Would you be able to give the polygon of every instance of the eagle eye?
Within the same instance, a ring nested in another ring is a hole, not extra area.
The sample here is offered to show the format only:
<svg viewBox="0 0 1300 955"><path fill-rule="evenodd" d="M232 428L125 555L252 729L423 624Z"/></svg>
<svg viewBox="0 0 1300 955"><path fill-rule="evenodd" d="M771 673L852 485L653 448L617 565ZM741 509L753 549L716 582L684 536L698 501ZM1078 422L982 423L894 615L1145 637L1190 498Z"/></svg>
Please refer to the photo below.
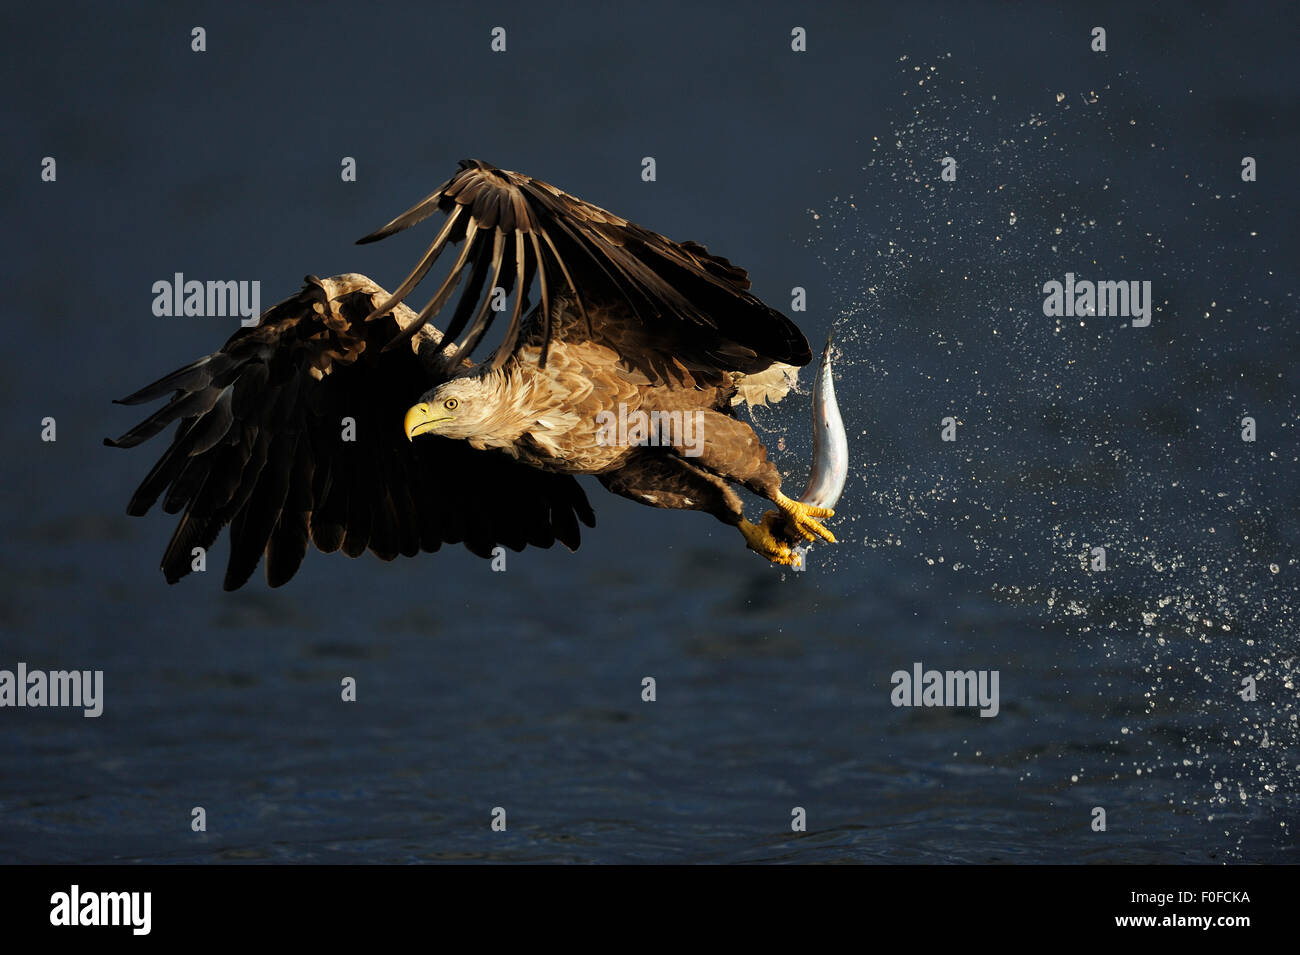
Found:
<svg viewBox="0 0 1300 955"><path fill-rule="evenodd" d="M455 410L458 406L459 402L457 398L453 397L445 399L444 406L447 410Z"/></svg>

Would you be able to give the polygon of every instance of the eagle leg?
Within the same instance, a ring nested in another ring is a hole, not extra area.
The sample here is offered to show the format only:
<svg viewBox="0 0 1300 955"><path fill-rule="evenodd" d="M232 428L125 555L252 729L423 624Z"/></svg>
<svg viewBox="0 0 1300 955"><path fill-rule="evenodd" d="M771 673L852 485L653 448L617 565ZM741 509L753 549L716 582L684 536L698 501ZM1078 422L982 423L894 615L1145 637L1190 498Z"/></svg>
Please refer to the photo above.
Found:
<svg viewBox="0 0 1300 955"><path fill-rule="evenodd" d="M779 510L767 512L759 525L739 524L750 548L778 563L790 563L788 545L818 539L835 542L835 536L817 520L833 516L834 510L807 504L790 498L780 491L781 475L769 459L759 438L747 424L725 413L706 412L700 432L703 439L692 465L698 469L706 469L721 478L741 484L749 490L773 502ZM784 550L774 547L778 543Z"/></svg>
<svg viewBox="0 0 1300 955"><path fill-rule="evenodd" d="M773 510L757 525L745 519L741 500L723 478L705 471L686 460L673 455L644 450L632 454L622 469L597 476L598 480L612 492L653 507L702 510L739 529L750 549L777 564L792 566L798 557L784 537L794 539L784 525L786 520L783 514Z"/></svg>

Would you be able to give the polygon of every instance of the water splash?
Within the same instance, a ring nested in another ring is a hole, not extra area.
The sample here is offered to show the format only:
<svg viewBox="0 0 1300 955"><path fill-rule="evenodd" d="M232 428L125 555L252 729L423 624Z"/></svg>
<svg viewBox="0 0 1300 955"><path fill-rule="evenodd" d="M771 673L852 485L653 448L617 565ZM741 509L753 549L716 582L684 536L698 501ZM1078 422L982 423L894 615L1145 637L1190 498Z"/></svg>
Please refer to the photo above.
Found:
<svg viewBox="0 0 1300 955"><path fill-rule="evenodd" d="M1157 105L1145 101L1140 77L1123 73L1098 90L1062 91L1024 115L945 56L923 64L900 58L894 128L866 136L861 188L810 210L810 241L829 271L845 356L837 363L856 472L841 516L854 522L840 538L967 577L967 586L1034 611L1050 638L1086 648L1096 662L1099 721L1079 731L1103 741L1105 766L1087 771L1062 751L1050 767L1028 754L1023 769L1094 786L1098 775L1144 787L1207 827L1220 827L1228 854L1240 839L1233 826L1268 824L1290 845L1297 802L1297 653L1295 647L1297 504L1296 301L1269 236L1285 229L1264 190L1252 189L1190 146L1174 152ZM1042 285L1071 272L1091 280L1150 280L1154 297L1151 326L1138 329L1120 317L1045 317ZM1241 439L1247 415L1261 429L1254 443ZM940 178L945 156L956 160L956 181ZM1247 677L1257 684L1257 700L1241 699ZM942 419L951 419L953 441L941 440ZM825 560L851 562L843 548Z"/></svg>

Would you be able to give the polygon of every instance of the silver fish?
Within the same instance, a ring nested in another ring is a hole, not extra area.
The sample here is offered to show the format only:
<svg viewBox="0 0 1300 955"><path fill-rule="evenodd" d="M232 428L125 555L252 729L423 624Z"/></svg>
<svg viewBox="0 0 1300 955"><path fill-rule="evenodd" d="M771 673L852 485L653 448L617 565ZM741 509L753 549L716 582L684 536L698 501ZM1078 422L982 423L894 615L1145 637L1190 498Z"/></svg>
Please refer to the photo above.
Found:
<svg viewBox="0 0 1300 955"><path fill-rule="evenodd" d="M815 379L812 404L814 448L812 465L806 488L798 498L800 502L819 507L834 508L840 500L848 473L848 451L846 434L835 396L831 360L831 341L829 337ZM803 569L808 544L795 547L795 569Z"/></svg>

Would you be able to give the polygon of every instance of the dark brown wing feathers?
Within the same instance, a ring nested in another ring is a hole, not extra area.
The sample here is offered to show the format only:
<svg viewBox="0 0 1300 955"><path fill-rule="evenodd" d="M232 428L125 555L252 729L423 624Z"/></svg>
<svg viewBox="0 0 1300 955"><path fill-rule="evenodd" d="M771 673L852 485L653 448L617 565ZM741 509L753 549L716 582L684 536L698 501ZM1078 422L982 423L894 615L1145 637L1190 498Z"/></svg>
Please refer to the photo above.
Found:
<svg viewBox="0 0 1300 955"><path fill-rule="evenodd" d="M616 343L625 360L660 377L674 373L674 357L716 366L719 370L756 372L776 361L803 366L812 356L806 339L791 321L750 294L746 272L694 242L675 242L531 177L497 168L478 160L463 160L459 172L433 194L359 242L372 242L417 224L439 210L449 215L445 225L413 272L376 314L403 299L425 275L448 243L465 243L459 256L431 303L439 303L462 278L470 262L477 277L483 261L504 278L501 288L515 288L516 303L495 364L504 363L519 338L523 298L537 275L546 300L562 290L573 300L589 337ZM445 340L477 345L496 315L482 306L467 332L468 310L449 326ZM426 308L399 339L410 338L438 309ZM546 323L554 317L545 300L539 317ZM542 341L549 345L551 331L547 329ZM599 305L600 321L591 317Z"/></svg>
<svg viewBox="0 0 1300 955"><path fill-rule="evenodd" d="M263 556L270 586L282 585L296 573L311 542L325 552L341 549L353 557L368 549L385 560L437 549L444 543L462 543L479 556L490 556L494 546L579 546L578 521L593 527L595 518L581 488L572 477L536 471L499 454L477 451L466 444L436 437L409 443L401 428L404 410L436 380L410 349L386 352L380 347L399 332L391 313L366 325L377 296L356 291L331 304L319 280L310 277L301 293L267 311L258 326L238 331L220 351L171 374L121 400L133 405L171 395L167 404L108 446L132 447L178 422L172 443L132 496L127 513L141 516L163 495L163 511L183 514L161 561L166 580L173 583L191 571L194 547L210 548L224 526L230 525L231 546L224 586L233 590L246 582ZM344 417L355 420L355 441L343 441Z"/></svg>

